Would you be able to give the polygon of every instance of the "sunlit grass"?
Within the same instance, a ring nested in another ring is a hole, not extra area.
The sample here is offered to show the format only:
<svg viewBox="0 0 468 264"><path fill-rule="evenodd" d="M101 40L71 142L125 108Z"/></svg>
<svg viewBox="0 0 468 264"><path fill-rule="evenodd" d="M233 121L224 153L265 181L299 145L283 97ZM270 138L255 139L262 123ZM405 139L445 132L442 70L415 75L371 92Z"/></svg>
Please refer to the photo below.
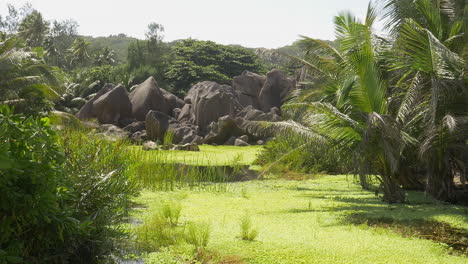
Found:
<svg viewBox="0 0 468 264"><path fill-rule="evenodd" d="M141 218L159 208L165 200L179 200L182 206L180 222L189 222L193 221L210 223L211 229L210 241L206 247L208 251L215 251L222 255L238 256L247 263L437 263L467 263L467 259L461 256L449 255L448 246L428 240L416 238L405 238L391 230L380 228L372 228L365 225L353 225L348 222L349 216L358 213L363 213L370 218L386 217L404 220L432 220L445 222L452 226L468 230L468 216L465 207L442 204L427 199L418 193L410 193L410 204L402 205L389 205L380 201L374 194L363 190L352 182L352 177L340 176L324 176L314 180L300 181L272 180L228 183L228 192L210 192L181 190L173 192L158 192L144 191L137 201L148 208L135 212L135 217ZM246 241L239 239L240 230L239 221L248 212L252 224L259 231L255 241ZM149 260L153 259L170 258L177 263L178 255L191 255L181 247L174 246L169 250L148 255ZM249 199L243 197L246 190L249 194ZM179 258L180 263L184 262Z"/></svg>
<svg viewBox="0 0 468 264"><path fill-rule="evenodd" d="M164 158L166 162L181 163L189 165L204 165L211 166L230 165L235 157L239 157L238 161L239 165L248 165L252 164L256 157L256 156L263 146L248 146L244 147L230 146L222 146L200 145L200 152L190 151L171 151L167 150L151 151L143 151L140 146L134 146L130 147L131 151L136 151L143 161L147 161L150 162L155 160Z"/></svg>

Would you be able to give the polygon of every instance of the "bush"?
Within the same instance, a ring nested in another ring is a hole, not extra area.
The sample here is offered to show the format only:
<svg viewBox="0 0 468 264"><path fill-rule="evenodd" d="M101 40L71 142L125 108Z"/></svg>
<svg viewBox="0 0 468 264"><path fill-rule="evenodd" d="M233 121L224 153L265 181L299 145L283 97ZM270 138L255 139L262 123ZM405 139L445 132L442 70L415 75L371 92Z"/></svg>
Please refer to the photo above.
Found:
<svg viewBox="0 0 468 264"><path fill-rule="evenodd" d="M0 190L2 194L0 198L0 212L2 224L0 226L0 263L26 262L31 263L93 263L112 249L112 240L125 235L117 226L127 212L130 198L137 190L131 179L133 164L137 165L126 150L126 144L121 142L114 143L106 141L98 136L77 131L63 131L60 137L50 128L48 118L40 119L15 115L6 107L0 107Z"/></svg>
<svg viewBox="0 0 468 264"><path fill-rule="evenodd" d="M292 133L287 135L279 135L273 140L267 143L258 157L255 163L262 165L271 166L271 169L279 168L306 173L320 173L339 174L351 172L350 166L351 156L349 153L344 153L329 145L319 141Z"/></svg>
<svg viewBox="0 0 468 264"><path fill-rule="evenodd" d="M111 142L98 135L77 130L66 130L61 133L60 143L66 159L63 168L70 194L66 201L73 209L73 217L79 220L86 228L86 233L75 239L81 256L84 260L109 253L113 248L113 239L120 238L127 234L117 226L127 215L130 204L130 199L138 193L138 189L133 180L134 170L138 165L137 159L127 149L128 143L124 141Z"/></svg>
<svg viewBox="0 0 468 264"><path fill-rule="evenodd" d="M57 137L48 124L48 119L26 118L19 115L15 115L6 107L0 107L0 213L1 217L0 234L0 263L38 262L42 261L61 262L67 246L66 241L79 231L80 226L77 220L71 217L72 213L70 208L63 203L63 197L67 196L67 190L63 176L61 166L64 158L56 141Z"/></svg>

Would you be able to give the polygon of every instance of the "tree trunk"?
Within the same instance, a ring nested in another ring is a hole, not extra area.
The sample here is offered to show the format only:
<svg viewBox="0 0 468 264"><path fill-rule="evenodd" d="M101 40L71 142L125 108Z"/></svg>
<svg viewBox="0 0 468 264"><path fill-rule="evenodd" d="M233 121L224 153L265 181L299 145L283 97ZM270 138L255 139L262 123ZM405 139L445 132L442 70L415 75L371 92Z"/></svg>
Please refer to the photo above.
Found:
<svg viewBox="0 0 468 264"><path fill-rule="evenodd" d="M454 178L451 171L448 167L447 169L448 170L438 174L436 174L433 172L429 172L427 180L426 189L426 193L436 199L447 202L455 202L455 191Z"/></svg>
<svg viewBox="0 0 468 264"><path fill-rule="evenodd" d="M394 182L392 178L388 176L382 176L383 183L382 181L381 187L383 190L383 194L384 194L383 198L385 202L392 203L406 203L407 199L406 195L404 191L398 184Z"/></svg>

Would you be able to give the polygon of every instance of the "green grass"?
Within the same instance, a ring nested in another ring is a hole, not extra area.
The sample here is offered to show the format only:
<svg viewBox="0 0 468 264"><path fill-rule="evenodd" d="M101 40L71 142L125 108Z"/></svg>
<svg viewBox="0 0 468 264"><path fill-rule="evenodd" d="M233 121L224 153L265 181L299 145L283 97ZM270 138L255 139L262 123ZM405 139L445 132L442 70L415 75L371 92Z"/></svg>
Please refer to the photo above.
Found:
<svg viewBox="0 0 468 264"><path fill-rule="evenodd" d="M141 156L143 160L149 162L163 159L167 162L178 163L183 163L189 165L207 165L212 166L231 165L233 159L238 158L238 165L250 165L255 159L262 146L248 146L244 147L230 146L222 146L200 145L200 152L186 151L166 151L162 150L158 151L143 151L140 146L134 146L130 147L132 151L136 151Z"/></svg>
<svg viewBox="0 0 468 264"><path fill-rule="evenodd" d="M349 223L350 216L359 213L370 218L386 217L401 220L431 220L443 222L468 231L468 216L466 207L442 204L425 198L421 193L409 192L410 204L400 205L389 205L382 202L372 193L363 190L352 182L352 177L342 176L324 176L317 179L302 181L270 180L228 183L228 192L216 192L190 191L186 189L170 192L159 192L143 191L137 202L142 204L146 208L134 211L134 217L142 218L160 208L165 201L172 200L180 201L182 208L179 222L206 222L210 224L211 234L206 250L224 256L238 256L247 263L411 263L468 263L467 258L449 254L448 246L428 240L411 237L406 238L390 230L381 228L372 228L365 225L354 225ZM194 255L191 248L183 243L161 251L152 253L147 256L148 263L184 263L183 258ZM245 241L240 238L239 220L248 213L252 224L259 231L255 241ZM245 198L246 191L250 197Z"/></svg>

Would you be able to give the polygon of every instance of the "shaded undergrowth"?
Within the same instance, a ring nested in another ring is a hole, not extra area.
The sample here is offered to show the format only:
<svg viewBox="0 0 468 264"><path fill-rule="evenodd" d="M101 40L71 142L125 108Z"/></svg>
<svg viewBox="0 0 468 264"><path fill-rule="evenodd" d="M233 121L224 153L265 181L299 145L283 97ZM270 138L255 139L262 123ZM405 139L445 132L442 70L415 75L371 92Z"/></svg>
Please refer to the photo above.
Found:
<svg viewBox="0 0 468 264"><path fill-rule="evenodd" d="M347 220L351 223L359 225L363 225L375 228L384 228L396 232L404 237L414 237L431 240L437 242L446 244L457 254L461 254L468 258L468 231L460 228L453 227L446 223L419 219L415 220L400 220L392 218L383 217L377 218L369 218L366 214L351 214Z"/></svg>

